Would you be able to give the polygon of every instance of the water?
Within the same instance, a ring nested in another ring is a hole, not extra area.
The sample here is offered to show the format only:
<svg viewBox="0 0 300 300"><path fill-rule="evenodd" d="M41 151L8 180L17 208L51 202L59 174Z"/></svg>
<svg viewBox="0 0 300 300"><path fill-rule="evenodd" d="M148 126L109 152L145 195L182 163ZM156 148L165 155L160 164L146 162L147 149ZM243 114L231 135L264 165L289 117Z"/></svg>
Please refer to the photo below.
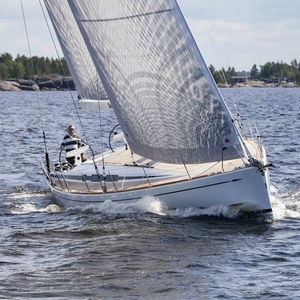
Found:
<svg viewBox="0 0 300 300"><path fill-rule="evenodd" d="M271 89L223 89L222 93L233 110L233 102L237 104L246 126L249 122L243 117L248 115L252 127L256 123L269 158L276 167L270 170L273 213L273 218L254 217L243 215L238 211L220 206L205 210L191 209L168 211L158 199L146 197L136 204L123 205L106 202L98 209L74 209L64 210L54 204L46 184L38 160L44 150L36 93L27 92L0 92L2 111L0 127L2 146L0 170L0 299L108 299L300 299L300 238L299 234L300 224L299 134L300 89ZM84 137L75 114L69 92L42 92L38 94L43 112L43 125L46 131L50 156L52 160L58 160L58 148L65 133L64 128L70 123L77 125L79 135ZM86 113L83 119L90 142L100 140L97 113ZM111 112L105 112L102 123L108 131L117 122ZM107 141L107 132L103 138Z"/></svg>

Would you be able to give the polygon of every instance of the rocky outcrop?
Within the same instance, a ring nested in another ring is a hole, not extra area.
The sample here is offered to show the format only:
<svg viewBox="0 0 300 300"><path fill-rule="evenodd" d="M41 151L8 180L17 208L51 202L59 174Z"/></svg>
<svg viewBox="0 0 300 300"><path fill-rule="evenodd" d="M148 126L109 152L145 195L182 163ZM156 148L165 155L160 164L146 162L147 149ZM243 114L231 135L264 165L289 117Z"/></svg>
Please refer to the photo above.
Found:
<svg viewBox="0 0 300 300"><path fill-rule="evenodd" d="M62 76L58 76L60 77L57 77L43 81L38 83L40 90L74 90L75 88L74 81L73 83L72 77L68 76L64 77Z"/></svg>
<svg viewBox="0 0 300 300"><path fill-rule="evenodd" d="M17 80L18 85L19 83L19 88L22 90L26 90L33 91L40 90L40 89L37 83L31 80L20 79L22 80Z"/></svg>
<svg viewBox="0 0 300 300"><path fill-rule="evenodd" d="M75 86L71 76L57 76L52 78L50 77L45 79L37 78L36 81L23 79L19 80L0 80L0 91L20 91L25 90L23 91L50 90L74 90Z"/></svg>
<svg viewBox="0 0 300 300"><path fill-rule="evenodd" d="M11 81L2 81L1 79L0 84L0 91L21 91L20 87L18 86L20 86L17 82Z"/></svg>
<svg viewBox="0 0 300 300"><path fill-rule="evenodd" d="M35 82L31 80L25 80L21 79L23 80L15 80L1 81L0 79L0 91L16 91L27 90L31 91L40 90L40 89L36 82Z"/></svg>

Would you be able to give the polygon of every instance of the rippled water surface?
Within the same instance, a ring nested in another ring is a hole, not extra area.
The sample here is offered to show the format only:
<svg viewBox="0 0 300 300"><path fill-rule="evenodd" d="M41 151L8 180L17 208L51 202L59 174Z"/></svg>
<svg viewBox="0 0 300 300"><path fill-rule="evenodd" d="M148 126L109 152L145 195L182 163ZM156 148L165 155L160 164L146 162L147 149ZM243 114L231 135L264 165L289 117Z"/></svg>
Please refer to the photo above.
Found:
<svg viewBox="0 0 300 300"><path fill-rule="evenodd" d="M77 124L79 136L87 135L90 141L96 144L100 141L98 112L81 114L86 133L80 129L69 92L0 92L2 108L0 128L3 151L0 168L0 299L101 299L274 299L300 299L300 202L299 155L300 125L300 89L223 89L222 92L230 108L234 111L233 103L237 104L245 126L248 127L248 118L254 130L256 124L270 161L276 166L270 171L273 217L250 217L222 206L204 210L191 209L168 211L158 199L146 197L134 205L105 203L98 209L74 209L64 210L54 204L39 165L39 159L44 150L41 126L45 128L51 160L58 160L58 148L68 123ZM104 112L102 124L108 132L117 122L112 112ZM41 104L42 114L38 110L38 97ZM102 140L107 141L107 131Z"/></svg>

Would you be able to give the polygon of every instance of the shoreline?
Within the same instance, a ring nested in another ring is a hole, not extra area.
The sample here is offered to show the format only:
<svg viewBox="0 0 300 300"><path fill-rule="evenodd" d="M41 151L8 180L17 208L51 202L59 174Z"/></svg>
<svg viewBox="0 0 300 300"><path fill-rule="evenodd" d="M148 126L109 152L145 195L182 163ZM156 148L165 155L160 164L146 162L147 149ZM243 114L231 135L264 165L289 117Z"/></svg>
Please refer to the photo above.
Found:
<svg viewBox="0 0 300 300"><path fill-rule="evenodd" d="M221 88L295 88L300 87L300 85L292 82L288 82L284 81L279 83L267 83L263 81L247 81L249 82L230 84L218 84L218 87Z"/></svg>
<svg viewBox="0 0 300 300"><path fill-rule="evenodd" d="M46 79L48 80L41 80L37 79L36 81L23 79L17 80L0 80L0 91L63 91L76 90L74 82L71 76L57 76L57 77ZM227 84L229 85L221 84L217 84L218 88L300 88L300 85L293 83L285 83L285 82L277 84L271 83L267 83L260 81L252 81L247 83Z"/></svg>
<svg viewBox="0 0 300 300"><path fill-rule="evenodd" d="M75 90L75 85L73 80L71 76L56 76L52 78L51 77L45 78L38 78L35 80L18 79L4 80L0 80L0 91L62 91Z"/></svg>

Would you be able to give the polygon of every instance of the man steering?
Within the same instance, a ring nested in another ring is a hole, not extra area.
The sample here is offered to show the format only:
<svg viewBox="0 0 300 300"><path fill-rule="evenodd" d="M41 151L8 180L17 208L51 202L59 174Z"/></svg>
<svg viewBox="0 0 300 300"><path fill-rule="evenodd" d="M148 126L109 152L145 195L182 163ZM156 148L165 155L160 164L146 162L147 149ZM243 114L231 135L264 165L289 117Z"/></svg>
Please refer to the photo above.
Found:
<svg viewBox="0 0 300 300"><path fill-rule="evenodd" d="M75 134L75 126L73 125L69 125L67 129L68 133L63 139L63 141L61 145L61 150L65 150L67 152L77 149L83 146L84 144L83 142L82 144L81 138ZM74 156L72 157L66 157L66 159L73 167L75 164L75 158ZM81 156L82 162L86 161L86 159L82 153Z"/></svg>

